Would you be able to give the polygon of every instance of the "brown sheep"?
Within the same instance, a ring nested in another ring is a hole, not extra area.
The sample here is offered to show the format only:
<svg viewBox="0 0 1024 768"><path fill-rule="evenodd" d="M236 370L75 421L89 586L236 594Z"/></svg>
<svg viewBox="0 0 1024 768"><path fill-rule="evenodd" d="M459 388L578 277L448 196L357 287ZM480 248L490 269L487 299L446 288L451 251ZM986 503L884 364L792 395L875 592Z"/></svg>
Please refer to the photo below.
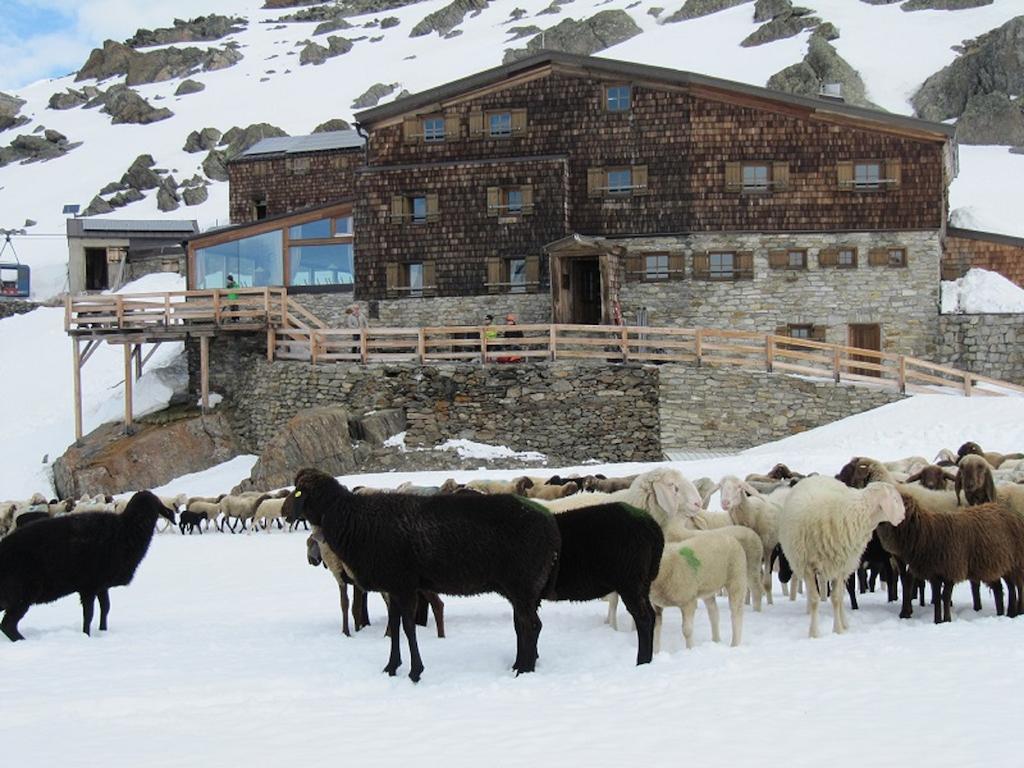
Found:
<svg viewBox="0 0 1024 768"><path fill-rule="evenodd" d="M584 479L583 486L583 490L589 492L612 493L629 488L638 475L615 478L600 478L596 476L588 476Z"/></svg>
<svg viewBox="0 0 1024 768"><path fill-rule="evenodd" d="M527 486L524 481L529 481L529 478L520 478L517 482L517 494L529 498L533 498L545 500L552 500L562 498L577 493L579 488L575 482L571 482L561 485L534 484Z"/></svg>
<svg viewBox="0 0 1024 768"><path fill-rule="evenodd" d="M1021 610L1021 591L1024 587L1024 519L999 502L966 507L957 514L930 511L923 507L910 495L901 493L906 515L902 524L898 526L882 523L877 528L879 539L888 552L903 561L915 577L931 581L934 590L941 590L941 599L936 601L934 623L950 622L952 590L955 584L968 579L986 582L994 589L1004 578L1010 586L1007 616L1017 616Z"/></svg>
<svg viewBox="0 0 1024 768"><path fill-rule="evenodd" d="M958 506L960 502L960 492L964 491L964 499L967 505L974 505L996 501L996 490L991 468L989 463L983 456L975 454L967 454L961 458L958 472L955 483L955 488Z"/></svg>
<svg viewBox="0 0 1024 768"><path fill-rule="evenodd" d="M958 460L958 464L966 455L977 455L982 457L990 464L993 469L998 469L1006 460L1024 458L1024 454L1020 453L1004 454L996 452L984 452L977 443L969 441L960 446L957 452Z"/></svg>
<svg viewBox="0 0 1024 768"><path fill-rule="evenodd" d="M935 491L947 490L948 483L953 482L959 482L957 475L948 472L942 467L930 464L907 478L905 482L908 484L918 482L924 487Z"/></svg>

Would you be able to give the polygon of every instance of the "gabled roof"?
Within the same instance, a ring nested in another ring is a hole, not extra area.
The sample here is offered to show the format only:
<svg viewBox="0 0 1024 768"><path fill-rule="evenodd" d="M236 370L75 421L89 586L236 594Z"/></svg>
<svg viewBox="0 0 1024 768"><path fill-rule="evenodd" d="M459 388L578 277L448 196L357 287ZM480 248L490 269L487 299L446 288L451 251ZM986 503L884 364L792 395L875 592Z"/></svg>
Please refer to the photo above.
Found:
<svg viewBox="0 0 1024 768"><path fill-rule="evenodd" d="M285 137L269 137L261 140L251 147L239 154L234 160L245 159L258 156L299 154L331 150L363 148L365 140L356 130L344 130L318 133L309 135Z"/></svg>
<svg viewBox="0 0 1024 768"><path fill-rule="evenodd" d="M806 108L818 114L839 115L855 120L872 122L892 128L935 134L936 138L955 136L955 126L912 118L831 100L806 97L691 72L616 60L550 51L544 51L522 60L490 69L356 114L358 125L368 126L434 105L483 88L492 86L546 66L592 73L601 77L632 80L647 80L678 86L699 87L791 106Z"/></svg>
<svg viewBox="0 0 1024 768"><path fill-rule="evenodd" d="M159 219L155 220L136 220L82 217L67 219L67 235L74 237L97 237L121 234L150 237L167 236L177 237L198 232L198 223L194 220Z"/></svg>

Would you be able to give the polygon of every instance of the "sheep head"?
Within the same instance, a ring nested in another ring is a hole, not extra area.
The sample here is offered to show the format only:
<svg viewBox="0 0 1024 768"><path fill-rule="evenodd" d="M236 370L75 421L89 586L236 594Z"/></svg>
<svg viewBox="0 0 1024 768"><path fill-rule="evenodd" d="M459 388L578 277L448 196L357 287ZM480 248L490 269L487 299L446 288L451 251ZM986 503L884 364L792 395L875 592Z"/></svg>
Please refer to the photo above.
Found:
<svg viewBox="0 0 1024 768"><path fill-rule="evenodd" d="M639 475L634 481L630 488L638 489L650 499L651 495L669 518L679 515L692 516L702 511L702 498L692 483L677 470L669 468L661 468Z"/></svg>
<svg viewBox="0 0 1024 768"><path fill-rule="evenodd" d="M982 456L983 452L979 444L969 441L961 445L957 452L958 459L961 459L967 455L973 454Z"/></svg>
<svg viewBox="0 0 1024 768"><path fill-rule="evenodd" d="M323 561L320 546L322 540L322 536L318 531L314 531L307 539L307 560L310 565L315 567L321 565Z"/></svg>
<svg viewBox="0 0 1024 768"><path fill-rule="evenodd" d="M849 487L861 489L865 488L869 483L882 481L891 482L891 475L880 463L873 459L862 457L853 457L841 470L835 477Z"/></svg>
<svg viewBox="0 0 1024 768"><path fill-rule="evenodd" d="M722 508L726 511L731 511L739 507L743 502L744 498L749 497L757 497L762 495L748 483L734 476L725 476L720 483L721 495L721 502Z"/></svg>
<svg viewBox="0 0 1024 768"><path fill-rule="evenodd" d="M902 498L897 490L891 485L887 483L876 482L869 484L863 493L872 517L873 524L886 523L896 526L903 522L906 512Z"/></svg>
<svg viewBox="0 0 1024 768"><path fill-rule="evenodd" d="M941 467L934 465L929 465L922 468L905 480L907 484L918 482L924 487L930 490L941 491L946 489L947 483L956 481L956 476L947 472Z"/></svg>
<svg viewBox="0 0 1024 768"><path fill-rule="evenodd" d="M337 482L335 478L314 468L304 468L299 471L295 478L295 489L291 495L293 502L292 510L295 517L303 517L312 525L321 525L325 506L340 495L348 495L347 490Z"/></svg>

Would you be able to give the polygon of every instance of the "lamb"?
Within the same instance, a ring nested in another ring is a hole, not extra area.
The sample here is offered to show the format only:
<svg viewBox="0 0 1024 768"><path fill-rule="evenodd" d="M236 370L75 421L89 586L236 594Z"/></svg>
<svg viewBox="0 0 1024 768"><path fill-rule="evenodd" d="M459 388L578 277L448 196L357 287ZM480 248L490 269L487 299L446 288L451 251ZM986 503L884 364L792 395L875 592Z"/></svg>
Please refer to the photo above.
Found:
<svg viewBox="0 0 1024 768"><path fill-rule="evenodd" d="M588 506L617 502L625 503L648 512L662 528L673 518L696 514L702 510L702 500L695 487L677 470L666 466L638 475L629 488L609 494L598 493L578 494L554 501L544 502L545 506L556 513Z"/></svg>
<svg viewBox="0 0 1024 768"><path fill-rule="evenodd" d="M1015 460L1024 459L1024 454L1020 453L1003 454L996 452L984 452L976 442L965 442L958 450L957 455L960 462L966 455L977 455L982 457L990 464L993 469L998 469L1008 460Z"/></svg>
<svg viewBox="0 0 1024 768"><path fill-rule="evenodd" d="M526 482L521 484L519 489L515 480L508 481L504 480L488 480L484 479L472 480L466 483L466 487L484 494L521 494L523 487L528 488L533 484L527 477Z"/></svg>
<svg viewBox="0 0 1024 768"><path fill-rule="evenodd" d="M535 484L523 488L519 494L528 498L532 498L546 500L552 500L566 497L575 494L580 490L578 486L574 481L559 485ZM523 478L520 480L528 480L528 478Z"/></svg>
<svg viewBox="0 0 1024 768"><path fill-rule="evenodd" d="M819 583L830 585L833 608L833 632L841 633L848 628L843 609L843 586L848 576L857 570L862 555L874 529L882 521L898 526L905 516L899 493L887 483L873 483L863 490L850 489L834 478L810 477L800 482L786 498L779 524L779 542L796 575L804 579L811 618L809 636L818 637Z"/></svg>
<svg viewBox="0 0 1024 768"><path fill-rule="evenodd" d="M84 496L74 505L71 511L72 514L86 514L103 512L110 513L116 511L112 499L108 500L106 496L100 494L92 497Z"/></svg>
<svg viewBox="0 0 1024 768"><path fill-rule="evenodd" d="M182 514L183 516L187 514L190 520L205 520L207 524L206 527L209 531L209 526L212 522L216 526L220 512L220 505L219 501L211 501L207 498L200 498L196 497L188 500L186 506L186 510Z"/></svg>
<svg viewBox="0 0 1024 768"><path fill-rule="evenodd" d="M399 622L404 627L411 658L410 680L419 681L424 668L417 644L414 617L417 590L427 586L438 593L462 595L496 592L512 603L517 639L517 653L513 668L520 674L534 671L537 658L537 643L542 624L537 612L541 597L556 584L560 540L555 518L535 502L509 495L495 495L483 500L472 496L418 497L397 494L363 497L350 493L333 478L315 469L301 469L296 477L293 498L296 510L322 529L326 543L342 558L360 588L389 593L388 625L391 632L391 654L384 671L393 676L401 664Z"/></svg>
<svg viewBox="0 0 1024 768"><path fill-rule="evenodd" d="M702 477L692 482L697 490L702 500L702 509L707 511L712 496L721 486L710 478Z"/></svg>
<svg viewBox="0 0 1024 768"><path fill-rule="evenodd" d="M645 511L620 503L610 503L570 510L555 516L561 540L561 547L557 576L553 588L544 595L546 599L581 601L598 599L610 593L620 595L636 626L638 638L637 665L648 663L652 660L655 616L649 597L653 580L657 577L664 548L664 536L657 522Z"/></svg>
<svg viewBox="0 0 1024 768"><path fill-rule="evenodd" d="M935 602L934 620L936 624L951 621L951 591L957 582L969 579L985 582L992 586L1004 578L1011 587L1007 615L1015 616L1021 613L1021 595L1024 588L1024 518L997 502L967 507L957 514L949 514L930 510L905 493L902 498L907 517L900 527L884 524L878 527L879 538L887 551L904 561L913 576L932 582L933 591L941 591L941 599Z"/></svg>
<svg viewBox="0 0 1024 768"><path fill-rule="evenodd" d="M606 478L590 475L585 478L583 482L583 490L587 492L613 493L617 491L628 489L636 478L636 475L614 478Z"/></svg>
<svg viewBox="0 0 1024 768"><path fill-rule="evenodd" d="M712 535L727 535L737 540L743 549L747 564L747 579L754 612L761 612L763 595L762 580L762 563L763 551L761 539L756 532L743 525L734 525L707 531L688 529L677 521L670 524L665 533L669 539L683 541L696 537Z"/></svg>
<svg viewBox="0 0 1024 768"><path fill-rule="evenodd" d="M948 484L957 482L957 475L949 472L944 468L937 465L928 464L915 472L906 479L906 484L918 482L926 489L938 491L944 491L948 489Z"/></svg>
<svg viewBox="0 0 1024 768"><path fill-rule="evenodd" d="M0 542L0 609L5 611L0 628L11 641L24 639L17 626L31 605L50 602L76 592L80 595L83 612L83 632L90 634L95 599L99 598L100 610L99 630L105 631L110 607L109 588L129 584L148 549L159 516L173 521L173 514L151 492L141 491L133 496L124 514L84 513L39 521L12 533Z"/></svg>
<svg viewBox="0 0 1024 768"><path fill-rule="evenodd" d="M295 530L301 522L307 531L310 530L308 522L303 515L301 511L296 509L293 494L289 494L286 498L282 507L282 516L289 527L289 532Z"/></svg>
<svg viewBox="0 0 1024 768"><path fill-rule="evenodd" d="M185 510L179 514L179 520L178 524L181 534L184 535L187 527L189 535L198 530L201 536L202 532L201 522L208 519L205 512L197 512Z"/></svg>
<svg viewBox="0 0 1024 768"><path fill-rule="evenodd" d="M747 562L741 545L731 536L715 533L682 541L666 541L658 574L651 588L651 600L655 607L656 617L654 639L654 652L659 652L663 608L679 607L683 615L683 633L687 648L693 648L693 620L698 599L703 600L707 608L714 641L719 641L719 617L715 595L724 588L729 598L732 632L731 646L739 646L742 635L743 600L747 590Z"/></svg>
<svg viewBox="0 0 1024 768"><path fill-rule="evenodd" d="M759 493L746 482L732 476L725 476L721 482L721 501L723 509L727 512L735 524L749 528L757 534L762 544L762 554L758 561L759 567L762 561L766 564L771 563L771 554L778 542L778 530L779 516L782 511L781 506ZM772 585L772 571L766 567L761 581L766 592L768 604L773 604Z"/></svg>
<svg viewBox="0 0 1024 768"><path fill-rule="evenodd" d="M967 505L976 505L994 501L996 497L996 489L990 464L985 458L976 454L967 454L961 458L958 472L955 479L955 493L959 505L961 491L964 491L964 499Z"/></svg>

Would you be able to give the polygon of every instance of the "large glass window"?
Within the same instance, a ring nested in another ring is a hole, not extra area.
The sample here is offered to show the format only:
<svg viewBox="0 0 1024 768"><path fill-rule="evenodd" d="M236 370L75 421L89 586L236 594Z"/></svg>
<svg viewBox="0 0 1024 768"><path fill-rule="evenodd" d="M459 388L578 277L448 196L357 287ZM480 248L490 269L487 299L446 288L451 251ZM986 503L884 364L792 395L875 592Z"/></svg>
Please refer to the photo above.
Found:
<svg viewBox="0 0 1024 768"><path fill-rule="evenodd" d="M297 286L349 285L354 283L353 248L352 243L337 243L328 245L292 246L289 251L290 265L289 285Z"/></svg>
<svg viewBox="0 0 1024 768"><path fill-rule="evenodd" d="M283 284L283 233L278 230L200 249L196 253L196 289L225 288L228 274L233 276L236 285L240 287L263 287Z"/></svg>
<svg viewBox="0 0 1024 768"><path fill-rule="evenodd" d="M331 237L331 219L321 219L319 220L293 226L289 228L289 238L293 240L299 240L329 238Z"/></svg>

